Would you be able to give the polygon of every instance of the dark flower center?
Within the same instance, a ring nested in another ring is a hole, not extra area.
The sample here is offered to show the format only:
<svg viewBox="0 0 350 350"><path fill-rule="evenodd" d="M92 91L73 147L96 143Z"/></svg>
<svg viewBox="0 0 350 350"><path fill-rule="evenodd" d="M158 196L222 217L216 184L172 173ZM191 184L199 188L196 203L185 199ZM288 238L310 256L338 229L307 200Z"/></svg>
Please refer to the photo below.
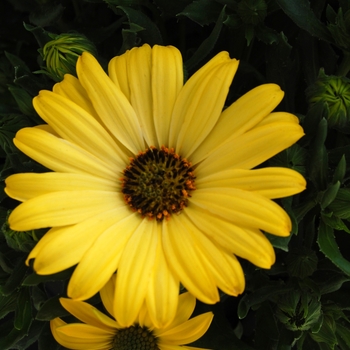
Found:
<svg viewBox="0 0 350 350"><path fill-rule="evenodd" d="M114 338L112 348L111 350L159 350L157 344L157 340L153 334L146 328L137 325L123 329L118 330Z"/></svg>
<svg viewBox="0 0 350 350"><path fill-rule="evenodd" d="M131 159L130 164L124 171L124 176L122 179L122 192L128 205L143 216L153 217L160 221L174 213L178 213L188 205L188 198L191 197L190 192L195 189L194 182L195 178L193 174L193 169L191 163L174 152L174 149L169 149L165 147L158 148L152 147L141 153L136 157Z"/></svg>

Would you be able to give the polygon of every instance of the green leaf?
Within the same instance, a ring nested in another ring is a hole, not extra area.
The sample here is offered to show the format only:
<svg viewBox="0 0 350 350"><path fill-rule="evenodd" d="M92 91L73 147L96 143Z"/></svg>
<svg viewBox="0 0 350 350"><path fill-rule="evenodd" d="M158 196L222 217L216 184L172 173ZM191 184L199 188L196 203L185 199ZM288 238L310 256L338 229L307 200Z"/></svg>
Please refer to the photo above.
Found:
<svg viewBox="0 0 350 350"><path fill-rule="evenodd" d="M196 66L209 54L214 47L215 44L218 38L222 28L223 20L225 13L225 7L223 7L221 12L211 33L201 44L199 47L190 59L185 62L185 65L187 70L191 70Z"/></svg>
<svg viewBox="0 0 350 350"><path fill-rule="evenodd" d="M337 323L336 328L336 335L339 343L340 337L348 347L350 343L350 330L349 325L346 327L342 325L339 323ZM345 348L343 349L345 350Z"/></svg>
<svg viewBox="0 0 350 350"><path fill-rule="evenodd" d="M62 306L59 301L59 296L55 296L44 303L41 308L38 312L36 316L36 319L42 321L49 321L57 317L61 317L69 315L69 314Z"/></svg>
<svg viewBox="0 0 350 350"><path fill-rule="evenodd" d="M339 217L332 215L331 216L323 214L322 216L322 220L328 225L334 229L340 231L344 231L348 233L350 233L350 230L346 225Z"/></svg>
<svg viewBox="0 0 350 350"><path fill-rule="evenodd" d="M185 7L185 9L176 16L185 16L202 26L205 25L216 22L216 20L220 13L222 9L221 5L212 0L195 0Z"/></svg>
<svg viewBox="0 0 350 350"><path fill-rule="evenodd" d="M271 300L271 298L277 295L287 293L293 290L293 288L284 286L279 284L274 283L268 286L264 286L251 293L244 294L239 303L238 308L238 317L241 319L245 318L247 314L252 307L257 305L267 300Z"/></svg>
<svg viewBox="0 0 350 350"><path fill-rule="evenodd" d="M18 261L14 268L12 273L7 280L5 284L6 285L1 286L0 290L1 294L5 295L9 295L21 287L21 283L23 280L28 268L25 264L25 258L23 258L19 260Z"/></svg>
<svg viewBox="0 0 350 350"><path fill-rule="evenodd" d="M335 334L336 328L335 322L334 322L333 318L326 315L325 317L324 315L324 320L322 326L319 331L320 332L314 333L310 333L310 335L313 339L315 341L319 343L325 343L332 349L334 349L334 347L337 343L337 339Z"/></svg>
<svg viewBox="0 0 350 350"><path fill-rule="evenodd" d="M310 151L311 157L309 163L309 174L310 178L318 189L325 189L327 184L328 161L328 157L326 148L324 144L327 136L327 121L324 117L318 124L316 134L314 139L310 147Z"/></svg>
<svg viewBox="0 0 350 350"><path fill-rule="evenodd" d="M326 41L331 41L332 39L330 34L326 26L321 22L319 20L311 9L310 6L310 2L307 0L289 1L291 0L276 0L276 1L284 12L290 17L297 26L306 31L313 36Z"/></svg>
<svg viewBox="0 0 350 350"><path fill-rule="evenodd" d="M340 269L350 277L350 262L344 258L340 252L334 236L333 228L327 225L321 220L319 228L318 237L317 242L322 253L329 259Z"/></svg>
<svg viewBox="0 0 350 350"><path fill-rule="evenodd" d="M75 267L73 267L66 270L50 275L39 275L35 273L33 273L26 277L22 284L24 286L31 286L38 285L38 284L50 281L55 281L64 280L70 277Z"/></svg>
<svg viewBox="0 0 350 350"><path fill-rule="evenodd" d="M144 41L151 45L159 44L162 45L163 41L161 34L158 28L154 22L147 16L143 13L132 8L125 6L117 6L117 10L126 15L131 29L132 24L136 24L139 28L143 28L142 29L139 34L144 40Z"/></svg>
<svg viewBox="0 0 350 350"><path fill-rule="evenodd" d="M36 8L35 11L30 13L29 20L30 22L39 27L46 27L54 24L59 20L62 15L64 8L62 4L58 2L59 3L56 3L48 2Z"/></svg>
<svg viewBox="0 0 350 350"><path fill-rule="evenodd" d="M342 183L345 175L346 173L346 161L345 154L343 154L334 172L333 179L333 183L335 183L338 181Z"/></svg>
<svg viewBox="0 0 350 350"><path fill-rule="evenodd" d="M340 187L340 183L338 180L336 183L332 184L330 184L324 193L322 197L320 205L322 209L323 210L329 206L334 200L335 199Z"/></svg>

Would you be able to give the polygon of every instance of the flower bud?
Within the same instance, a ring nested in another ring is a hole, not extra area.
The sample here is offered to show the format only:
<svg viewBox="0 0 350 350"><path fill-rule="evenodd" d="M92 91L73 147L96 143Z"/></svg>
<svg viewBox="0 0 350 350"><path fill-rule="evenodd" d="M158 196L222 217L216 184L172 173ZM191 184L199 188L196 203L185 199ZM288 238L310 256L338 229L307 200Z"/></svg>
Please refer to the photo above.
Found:
<svg viewBox="0 0 350 350"><path fill-rule="evenodd" d="M240 17L244 23L249 24L256 25L263 22L267 14L267 6L265 1L263 0L243 0L238 4L237 11L237 12Z"/></svg>
<svg viewBox="0 0 350 350"><path fill-rule="evenodd" d="M298 290L282 295L277 303L278 307L276 315L280 322L284 324L287 329L294 331L304 331L309 329L318 322L320 317L322 316L321 305L320 301L311 295Z"/></svg>
<svg viewBox="0 0 350 350"><path fill-rule="evenodd" d="M350 81L347 77L333 76L327 76L322 69L315 83L306 90L310 108L317 103L324 102L324 114L328 122L328 124L331 128L335 128L346 132L350 130Z"/></svg>
<svg viewBox="0 0 350 350"><path fill-rule="evenodd" d="M86 51L96 56L97 52L93 43L89 41L86 37L80 34L74 34L70 33L60 35L50 34L50 36L53 40L47 42L43 48L39 50L42 57L46 64L45 70L52 79L58 82L63 80L64 74L70 73L68 74L76 75L76 62L79 56L85 51Z"/></svg>

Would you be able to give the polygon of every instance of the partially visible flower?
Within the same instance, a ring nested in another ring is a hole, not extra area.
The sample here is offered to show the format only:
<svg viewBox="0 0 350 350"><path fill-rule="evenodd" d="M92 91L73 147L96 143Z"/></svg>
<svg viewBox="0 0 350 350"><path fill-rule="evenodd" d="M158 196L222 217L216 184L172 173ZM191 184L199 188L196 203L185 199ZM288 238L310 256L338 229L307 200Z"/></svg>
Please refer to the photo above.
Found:
<svg viewBox="0 0 350 350"><path fill-rule="evenodd" d="M76 63L79 56L86 51L96 56L97 52L94 44L81 34L69 33L65 33L60 35L50 34L52 40L46 43L43 48L39 50L42 57L46 64L46 70L52 79L58 82L62 80L65 74L69 74L76 75Z"/></svg>
<svg viewBox="0 0 350 350"><path fill-rule="evenodd" d="M314 106L317 103L324 103L324 113L328 121L328 125L337 129L348 128L350 124L350 79L340 76L326 75L323 70L321 70L318 78L314 84L309 87L306 91L308 98L310 107Z"/></svg>
<svg viewBox="0 0 350 350"><path fill-rule="evenodd" d="M58 317L50 322L52 333L57 342L69 349L112 350L160 350L201 349L182 345L194 342L198 339L208 330L214 314L208 312L189 319L195 307L195 298L188 292L180 295L176 314L174 319L168 326L160 328L154 326L149 316L147 308L144 303L134 323L128 327L124 327L117 322L113 302L115 278L114 275L100 292L101 299L106 309L114 319L103 313L88 303L64 298L59 299L62 305L68 312L84 323L72 323L68 324Z"/></svg>
<svg viewBox="0 0 350 350"><path fill-rule="evenodd" d="M305 189L305 179L295 171L279 167L254 168L293 144L304 135L297 116L283 112L271 113L284 96L276 84L265 84L250 91L223 111L228 91L239 62L230 58L227 52L220 52L183 84L183 66L180 52L173 47L143 45L112 59L109 64L109 77L92 55L84 52L77 62L78 79L67 74L62 82L54 86L53 91L42 91L33 101L35 109L47 125L21 129L13 141L20 150L53 171L39 174L29 173L12 175L6 179L6 194L22 202L12 213L9 220L12 230L24 230L51 227L31 252L27 261L35 259L33 266L37 274L52 274L77 265L68 285L68 297L84 301L99 291L117 270L115 306L118 323L126 327L132 325L142 305L145 301L153 322L159 326L169 324L175 315L180 283L200 301L213 304L219 301L219 289L226 294L236 296L243 292L245 285L244 274L237 255L262 268L270 268L275 260L274 249L262 230L278 236L289 236L292 223L288 215L273 199L294 195Z"/></svg>

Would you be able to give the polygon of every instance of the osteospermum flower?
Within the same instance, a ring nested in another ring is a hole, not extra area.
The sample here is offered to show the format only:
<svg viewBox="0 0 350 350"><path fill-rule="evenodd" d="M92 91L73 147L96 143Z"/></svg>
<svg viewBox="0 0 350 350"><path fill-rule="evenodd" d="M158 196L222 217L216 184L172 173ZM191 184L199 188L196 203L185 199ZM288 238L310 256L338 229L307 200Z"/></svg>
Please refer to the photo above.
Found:
<svg viewBox="0 0 350 350"><path fill-rule="evenodd" d="M52 274L77 264L68 286L68 296L74 299L85 300L97 293L117 270L115 298L115 313L118 323L123 326L132 325L145 301L152 321L158 326L169 324L176 314L179 283L205 304L219 302L219 289L234 297L244 290L245 283L242 268L236 257L241 257L262 268L270 268L275 260L273 247L261 230L280 236L289 236L292 224L286 212L271 199L294 195L305 188L305 180L298 172L283 168L252 169L294 143L304 134L295 115L282 112L271 113L284 96L276 84L262 85L247 93L222 112L229 87L238 66L238 60L230 59L227 52L219 53L198 71L184 85L181 54L176 48L144 45L112 59L109 64L109 77L93 56L85 52L77 61L78 79L68 75L50 91L42 91L34 100L34 108L48 125L22 129L16 135L14 143L23 152L54 172L16 174L6 179L6 194L22 202L9 217L10 228L17 231L51 227L30 253L27 262L35 258L33 266L37 274Z"/></svg>
<svg viewBox="0 0 350 350"><path fill-rule="evenodd" d="M201 349L180 345L191 343L197 340L207 331L214 315L210 312L202 314L190 319L195 306L195 298L189 293L184 293L179 296L179 301L174 320L166 327L162 328L158 328L153 325L148 313L146 305L143 305L138 316L133 325L125 328L116 321L115 312L113 307L114 279L112 278L100 292L102 301L106 309L115 319L111 318L86 302L62 298L60 300L63 307L78 319L85 323L76 323L68 324L59 318L54 319L50 322L52 333L57 342L69 349L114 350L160 350Z"/></svg>

